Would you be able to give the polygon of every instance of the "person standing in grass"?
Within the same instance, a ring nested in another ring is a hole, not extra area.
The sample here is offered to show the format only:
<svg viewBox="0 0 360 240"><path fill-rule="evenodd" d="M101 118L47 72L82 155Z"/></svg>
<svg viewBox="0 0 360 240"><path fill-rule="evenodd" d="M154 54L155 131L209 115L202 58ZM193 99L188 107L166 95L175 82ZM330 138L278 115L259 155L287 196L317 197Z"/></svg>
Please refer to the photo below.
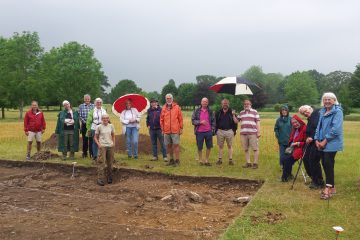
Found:
<svg viewBox="0 0 360 240"><path fill-rule="evenodd" d="M238 118L241 123L240 137L243 149L245 153L245 157L246 161L244 168L248 168L252 167L254 169L258 169L259 147L259 139L261 135L260 130L260 117L257 111L252 108L252 104L250 100L244 100L244 109L239 113ZM249 149L251 147L254 153L254 163L251 165Z"/></svg>
<svg viewBox="0 0 360 240"><path fill-rule="evenodd" d="M215 117L213 111L208 107L209 101L207 98L202 98L201 102L201 106L194 111L192 115L192 123L194 126L194 132L196 136L196 140L198 151L199 161L200 165L211 166L209 159L211 149L213 146L213 142L212 137L215 132ZM205 161L203 163L202 152L204 141L206 145L206 152Z"/></svg>
<svg viewBox="0 0 360 240"><path fill-rule="evenodd" d="M157 100L155 99L151 99L150 103L151 105L147 112L146 123L147 126L149 130L149 133L152 145L152 150L153 156L151 160L154 161L158 160L158 147L157 140L159 140L164 161L167 161L167 157L166 146L165 148L163 133L162 135L160 124L160 116L162 109L159 105Z"/></svg>
<svg viewBox="0 0 360 240"><path fill-rule="evenodd" d="M341 107L334 93L330 92L323 93L321 104L322 107L319 112L320 116L315 135L314 139L316 146L321 153L322 164L323 166L326 178L326 184L332 186L324 189L321 194L321 199L328 199L336 193L334 177L334 171L335 157L337 152L343 150L343 112Z"/></svg>
<svg viewBox="0 0 360 240"><path fill-rule="evenodd" d="M282 182L287 182L293 178L292 171L292 167L295 162L303 157L303 147L305 146L306 136L306 125L302 120L301 118L296 115L294 115L291 120L292 128L292 129L288 143L288 148L289 146L292 150L288 152L286 152L286 157L284 158L283 173L281 179Z"/></svg>
<svg viewBox="0 0 360 240"><path fill-rule="evenodd" d="M70 159L73 160L74 158L74 153L79 151L79 130L80 126L79 121L79 114L77 111L73 111L68 100L63 101L64 110L59 113L55 133L57 134L58 144L58 151L62 153L62 160L66 160L67 156L67 152L70 152Z"/></svg>
<svg viewBox="0 0 360 240"><path fill-rule="evenodd" d="M232 158L233 150L232 145L234 136L236 132L238 120L236 117L235 112L230 108L230 104L228 99L222 99L221 104L222 108L217 112L215 116L216 126L217 143L219 148L218 156L217 165L222 165L223 150L225 141L226 141L228 149L228 153L229 165L234 165L234 162Z"/></svg>
<svg viewBox="0 0 360 240"><path fill-rule="evenodd" d="M285 150L287 146L291 131L292 128L291 123L291 116L289 116L289 110L287 105L283 105L280 109L280 116L276 121L274 128L275 135L277 139L279 146L279 162L282 169L284 161L285 155Z"/></svg>
<svg viewBox="0 0 360 240"><path fill-rule="evenodd" d="M138 159L138 142L139 136L140 122L141 116L137 109L131 106L133 105L132 100L128 99L125 104L125 109L121 112L120 116L120 120L123 126L123 133L125 134L126 138L126 142L128 157L129 159L133 157L135 158L133 159Z"/></svg>
<svg viewBox="0 0 360 240"><path fill-rule="evenodd" d="M115 130L113 125L109 121L109 116L106 114L102 114L102 123L96 128L95 132L95 136L94 140L98 147L99 151L97 162L98 168L97 166L98 177L97 184L103 187L105 182L104 179L108 182L106 183L111 184L113 180L112 177L112 166L114 159L115 135Z"/></svg>
<svg viewBox="0 0 360 240"><path fill-rule="evenodd" d="M31 104L31 109L27 112L26 113L24 119L24 128L25 134L27 137L28 142L27 145L27 151L26 160L30 160L31 155L32 143L35 137L37 150L38 153L41 149L41 141L42 135L44 132L46 128L46 124L45 119L43 114L40 110L38 106L38 102L36 101L32 101Z"/></svg>
<svg viewBox="0 0 360 240"><path fill-rule="evenodd" d="M309 176L311 177L312 181L308 188L312 189L317 189L321 188L325 185L323 179L322 172L320 164L320 153L316 147L314 139L316 130L319 120L319 110L314 110L310 105L304 105L299 108L299 113L306 117L308 119L306 131L306 137L307 135L304 158L303 159L305 168Z"/></svg>
<svg viewBox="0 0 360 240"><path fill-rule="evenodd" d="M82 157L86 159L88 155L88 151L89 149L89 154L91 158L93 156L92 149L93 140L92 138L87 136L87 129L86 125L88 114L94 107L94 104L91 103L91 98L89 94L85 94L87 95L84 95L84 103L79 106L79 114L81 123L82 145L82 150L83 152Z"/></svg>
<svg viewBox="0 0 360 240"><path fill-rule="evenodd" d="M95 131L98 126L102 123L102 115L107 114L106 110L101 106L103 102L101 98L96 98L94 102L95 103L95 107L91 110L89 111L86 123L87 132L87 136L93 138L91 139L94 139L95 135ZM93 160L95 161L97 159L98 151L97 145L94 140L93 140L92 147Z"/></svg>
<svg viewBox="0 0 360 240"><path fill-rule="evenodd" d="M183 117L181 109L179 105L173 101L173 95L169 93L165 97L166 103L163 107L161 112L160 119L160 124L162 132L164 135L164 142L167 147L167 152L170 157L170 161L166 164L169 166L180 166L180 136L183 131ZM174 152L176 159L174 161Z"/></svg>

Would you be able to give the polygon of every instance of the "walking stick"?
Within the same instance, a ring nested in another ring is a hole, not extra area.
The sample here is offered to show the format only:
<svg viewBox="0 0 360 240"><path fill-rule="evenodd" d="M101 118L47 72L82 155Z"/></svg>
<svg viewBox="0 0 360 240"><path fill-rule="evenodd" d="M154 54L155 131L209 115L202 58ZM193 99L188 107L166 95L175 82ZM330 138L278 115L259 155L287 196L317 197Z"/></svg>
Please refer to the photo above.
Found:
<svg viewBox="0 0 360 240"><path fill-rule="evenodd" d="M303 159L305 155L307 150L308 144L305 145L305 146L303 155L300 160L298 169L297 170L296 174L293 180L292 186L291 186L290 190L293 190L294 185L298 175L301 168L301 167L303 160Z"/></svg>

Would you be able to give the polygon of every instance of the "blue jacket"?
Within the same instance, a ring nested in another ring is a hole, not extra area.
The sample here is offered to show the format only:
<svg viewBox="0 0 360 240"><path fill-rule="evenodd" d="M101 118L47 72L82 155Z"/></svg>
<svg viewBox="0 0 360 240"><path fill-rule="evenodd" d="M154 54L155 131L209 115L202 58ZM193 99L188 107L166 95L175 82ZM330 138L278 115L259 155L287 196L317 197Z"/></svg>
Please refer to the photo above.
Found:
<svg viewBox="0 0 360 240"><path fill-rule="evenodd" d="M327 152L335 152L343 150L343 114L341 106L335 104L328 115L324 115L326 110L325 108L319 109L320 116L315 135L314 139L320 141L327 139L327 143L322 151Z"/></svg>
<svg viewBox="0 0 360 240"><path fill-rule="evenodd" d="M148 128L150 125L150 129L155 130L161 129L160 128L160 116L162 109L162 108L158 106L154 110L151 106L148 110L147 113L146 124Z"/></svg>

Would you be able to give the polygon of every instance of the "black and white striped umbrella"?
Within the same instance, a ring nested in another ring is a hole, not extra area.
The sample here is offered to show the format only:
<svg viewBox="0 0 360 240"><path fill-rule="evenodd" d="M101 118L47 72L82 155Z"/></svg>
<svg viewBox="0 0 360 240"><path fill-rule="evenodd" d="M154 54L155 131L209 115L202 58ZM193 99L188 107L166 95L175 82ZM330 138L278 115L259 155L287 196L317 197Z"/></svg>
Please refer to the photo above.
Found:
<svg viewBox="0 0 360 240"><path fill-rule="evenodd" d="M226 93L234 95L251 95L253 94L249 86L254 86L259 88L259 86L253 82L249 80L245 79L241 77L226 77L210 87L210 89L217 93Z"/></svg>

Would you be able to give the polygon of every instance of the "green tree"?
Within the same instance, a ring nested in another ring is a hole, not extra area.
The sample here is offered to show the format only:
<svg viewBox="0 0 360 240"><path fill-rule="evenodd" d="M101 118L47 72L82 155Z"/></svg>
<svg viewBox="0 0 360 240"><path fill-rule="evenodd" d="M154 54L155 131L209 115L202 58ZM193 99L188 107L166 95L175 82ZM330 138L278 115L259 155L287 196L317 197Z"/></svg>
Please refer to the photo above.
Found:
<svg viewBox="0 0 360 240"><path fill-rule="evenodd" d="M349 83L349 92L352 99L352 104L350 104L354 107L360 107L360 64L358 64L354 73L353 74Z"/></svg>
<svg viewBox="0 0 360 240"><path fill-rule="evenodd" d="M312 77L310 78L314 79L318 93L322 93L324 91L323 80L325 77L325 75L324 74L317 71L317 70L314 69L312 70L305 71Z"/></svg>
<svg viewBox="0 0 360 240"><path fill-rule="evenodd" d="M159 101L160 101L161 95L161 94L156 91L151 91L153 92L148 92L144 94L148 99L150 101L151 99L155 99Z"/></svg>
<svg viewBox="0 0 360 240"><path fill-rule="evenodd" d="M345 85L349 83L351 79L352 73L349 72L335 71L328 74L321 79L320 84L320 88L319 93L330 92L332 92L336 94L336 95L340 93L339 92L343 85Z"/></svg>
<svg viewBox="0 0 360 240"><path fill-rule="evenodd" d="M182 107L188 107L193 106L193 101L192 101L194 89L195 89L195 84L193 83L183 83L179 85L178 90L177 99L177 103Z"/></svg>
<svg viewBox="0 0 360 240"><path fill-rule="evenodd" d="M136 93L138 94L142 93L142 89L138 87L134 81L133 80L125 79L124 80L120 80L111 90L109 96L110 101L112 104L115 100L123 95L132 93Z"/></svg>
<svg viewBox="0 0 360 240"><path fill-rule="evenodd" d="M298 107L304 104L313 104L319 102L319 96L318 92L316 88L315 80L312 78L308 72L301 72L297 71L289 75L286 82L285 87L285 93L289 103L294 106Z"/></svg>
<svg viewBox="0 0 360 240"><path fill-rule="evenodd" d="M265 88L266 74L264 74L262 68L259 66L251 66L248 70L247 69L243 75L242 73L242 77L255 83L259 86L259 88L254 86L250 88L252 89L253 95L248 98L250 98L252 102L252 106L255 108L260 108L264 106L267 102L267 95L265 91Z"/></svg>
<svg viewBox="0 0 360 240"><path fill-rule="evenodd" d="M197 82L193 90L192 101L192 105L195 106L200 105L202 97L203 98L204 97L208 98L209 102L209 105L213 105L217 98L217 94L214 91L210 90L210 86L214 85L217 82L223 78L217 78L216 76L208 75L198 75L200 76L196 76L196 82Z"/></svg>
<svg viewBox="0 0 360 240"><path fill-rule="evenodd" d="M176 101L177 101L176 97L177 99L178 90L176 86L175 81L172 79L170 79L168 83L162 89L161 93L161 97L160 101L161 103L165 103L165 98L166 94L171 93Z"/></svg>
<svg viewBox="0 0 360 240"><path fill-rule="evenodd" d="M281 96L280 96L278 91L280 84L284 81L284 77L282 74L278 73L269 73L265 75L264 86L264 91L266 92L267 96L267 103L273 103L271 104L277 103L281 100Z"/></svg>
<svg viewBox="0 0 360 240"><path fill-rule="evenodd" d="M102 86L108 86L107 78L104 74L101 63L95 58L93 49L85 45L75 42L64 43L63 47L53 48L44 55L42 62L42 69L41 74L46 83L45 88L46 95L45 100L48 104L60 104L65 99L69 100L72 105L75 106L82 102L83 96L85 94L90 94L93 98L99 96L103 90Z"/></svg>
<svg viewBox="0 0 360 240"><path fill-rule="evenodd" d="M39 35L35 32L23 32L20 34L15 32L12 37L6 41L2 40L2 54L3 54L1 62L1 72L5 74L2 77L2 81L6 81L6 89L9 91L7 96L8 100L7 104L14 107L18 107L20 112L19 117L22 120L24 105L32 100L38 98L40 91L40 82L38 78L38 72L40 64L40 59L43 53L43 49L40 45Z"/></svg>
<svg viewBox="0 0 360 240"><path fill-rule="evenodd" d="M8 40L4 38L0 37L0 104L3 120L5 117L5 108L10 106L9 97L8 85L8 81L7 80L9 79L8 72L7 59L8 57L7 52L7 48Z"/></svg>

